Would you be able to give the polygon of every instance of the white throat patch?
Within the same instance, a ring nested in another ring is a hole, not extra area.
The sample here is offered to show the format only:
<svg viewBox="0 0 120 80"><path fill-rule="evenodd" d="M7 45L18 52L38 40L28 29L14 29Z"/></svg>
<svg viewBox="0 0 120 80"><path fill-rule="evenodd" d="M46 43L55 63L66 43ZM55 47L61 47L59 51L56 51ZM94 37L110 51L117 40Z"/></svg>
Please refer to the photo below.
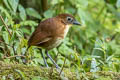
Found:
<svg viewBox="0 0 120 80"><path fill-rule="evenodd" d="M69 30L70 26L71 25L66 25L66 27L64 31L64 36L65 38Z"/></svg>

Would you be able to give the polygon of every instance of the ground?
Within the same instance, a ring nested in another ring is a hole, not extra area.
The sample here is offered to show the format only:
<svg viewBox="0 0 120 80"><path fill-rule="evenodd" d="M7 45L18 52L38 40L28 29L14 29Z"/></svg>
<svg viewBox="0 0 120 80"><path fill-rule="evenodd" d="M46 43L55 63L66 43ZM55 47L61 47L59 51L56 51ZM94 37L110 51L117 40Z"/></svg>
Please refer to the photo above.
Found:
<svg viewBox="0 0 120 80"><path fill-rule="evenodd" d="M120 73L110 72L97 72L93 73L89 72L85 73L80 73L79 75L74 72L71 72L67 69L63 69L62 73L60 75L60 70L53 68L48 68L36 66L29 66L21 64L10 64L2 62L0 62L0 80L2 79L3 80L13 80L11 79L20 80L120 80Z"/></svg>

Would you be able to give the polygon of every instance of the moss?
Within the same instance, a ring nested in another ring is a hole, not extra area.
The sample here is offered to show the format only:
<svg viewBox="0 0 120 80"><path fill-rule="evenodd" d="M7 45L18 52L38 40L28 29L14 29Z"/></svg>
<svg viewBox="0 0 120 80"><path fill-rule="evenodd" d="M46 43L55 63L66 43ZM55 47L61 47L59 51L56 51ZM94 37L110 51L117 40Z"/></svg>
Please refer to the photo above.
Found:
<svg viewBox="0 0 120 80"><path fill-rule="evenodd" d="M0 70L0 78L1 80L3 76L5 76L7 80L8 79L12 76L14 79L27 79L27 80L31 79L38 78L38 77L44 79L42 80L46 79L49 80L47 79L51 80L49 79L54 80L58 79L56 80L60 79L59 80L61 79L61 76L59 76L59 72L54 68L46 68L35 66L28 66L21 64L9 64L1 62L0 63L0 67L1 65ZM26 76L23 76L24 75ZM72 79L72 76L71 77Z"/></svg>
<svg viewBox="0 0 120 80"><path fill-rule="evenodd" d="M83 80L87 80L85 79L92 80L99 80L103 79L104 80L120 80L120 73L110 72L104 72L102 71L94 73L89 72L85 73L81 73L77 74L76 72L70 72L69 69L64 69L62 74L61 75L60 77L59 74L60 71L55 69L56 68L47 68L36 66L29 66L21 64L7 64L9 63L0 62L0 80L2 79L9 80L13 79L18 80L80 80L78 79Z"/></svg>

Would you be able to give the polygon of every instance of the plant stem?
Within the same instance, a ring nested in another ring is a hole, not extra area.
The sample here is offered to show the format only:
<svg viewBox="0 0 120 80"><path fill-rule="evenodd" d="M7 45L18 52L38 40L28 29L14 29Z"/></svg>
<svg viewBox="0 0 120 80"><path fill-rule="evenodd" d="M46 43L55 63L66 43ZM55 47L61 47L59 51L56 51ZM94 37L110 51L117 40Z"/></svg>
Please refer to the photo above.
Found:
<svg viewBox="0 0 120 80"><path fill-rule="evenodd" d="M2 16L0 14L0 18L7 30L10 36L11 36L11 34L6 23L5 22Z"/></svg>

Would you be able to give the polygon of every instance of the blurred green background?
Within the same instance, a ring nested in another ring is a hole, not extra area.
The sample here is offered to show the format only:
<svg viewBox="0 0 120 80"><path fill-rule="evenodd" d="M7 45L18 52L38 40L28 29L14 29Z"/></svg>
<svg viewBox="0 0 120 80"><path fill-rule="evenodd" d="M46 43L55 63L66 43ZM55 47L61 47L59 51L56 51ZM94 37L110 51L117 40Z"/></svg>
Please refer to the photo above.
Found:
<svg viewBox="0 0 120 80"><path fill-rule="evenodd" d="M5 62L8 63L18 63L23 64L22 59L19 55L23 55L27 47L27 42L30 36L40 22L41 21L48 18L55 16L61 13L68 13L73 15L76 19L82 23L82 26L73 26L70 30L68 34L63 43L61 46L50 51L49 52L53 59L56 59L56 61L59 66L63 66L65 58L66 56L66 60L65 67L70 69L70 71L73 71L77 73L82 72L90 72L103 71L107 71L120 72L120 0L0 0L0 16L2 16L5 22L8 26L8 28L11 33L11 36L9 33L1 20L0 21L0 60ZM30 61L28 65L40 66L44 66L44 63L39 51L36 47L33 46L28 50ZM52 62L46 57L48 63L50 67L52 66ZM16 58L14 57L17 56ZM57 55L57 60L56 58Z"/></svg>

